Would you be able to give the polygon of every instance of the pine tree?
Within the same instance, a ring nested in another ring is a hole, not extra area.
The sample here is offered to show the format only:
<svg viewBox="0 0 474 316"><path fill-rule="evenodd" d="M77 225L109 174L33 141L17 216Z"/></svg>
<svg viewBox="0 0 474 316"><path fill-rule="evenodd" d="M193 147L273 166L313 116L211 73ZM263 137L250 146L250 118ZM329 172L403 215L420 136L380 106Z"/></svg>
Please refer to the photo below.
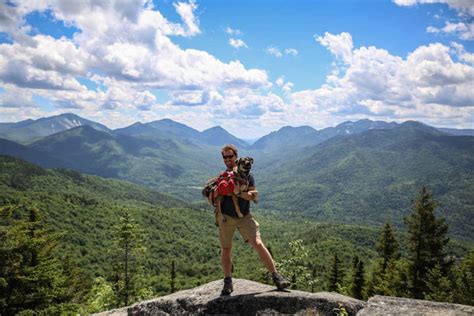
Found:
<svg viewBox="0 0 474 316"><path fill-rule="evenodd" d="M175 287L176 281L176 273L175 260L172 260L171 268L171 272L170 285L171 293L174 293L176 290L176 285Z"/></svg>
<svg viewBox="0 0 474 316"><path fill-rule="evenodd" d="M387 267L390 261L398 258L399 254L398 252L399 246L394 234L392 227L389 222L384 224L383 230L376 245L376 249L379 255L382 259L382 264L380 268L382 274L385 273Z"/></svg>
<svg viewBox="0 0 474 316"><path fill-rule="evenodd" d="M428 290L425 296L426 299L441 302L453 302L454 293L453 289L454 285L448 277L443 274L439 265L437 265L432 269L428 273L426 284Z"/></svg>
<svg viewBox="0 0 474 316"><path fill-rule="evenodd" d="M353 260L353 269L350 287L350 290L352 297L359 299L363 299L363 292L365 284L365 278L364 273L365 275L364 265L363 261L359 260L358 256L356 255Z"/></svg>
<svg viewBox="0 0 474 316"><path fill-rule="evenodd" d="M376 249L379 255L378 263L371 276L367 291L368 296L371 296L375 294L386 295L394 295L393 287L395 286L394 281L395 272L394 270L398 265L394 263L400 256L399 249L399 245L394 233L392 226L388 223L385 223L383 227L376 245Z"/></svg>
<svg viewBox="0 0 474 316"><path fill-rule="evenodd" d="M455 302L457 303L469 305L474 305L474 250L471 250L467 255L461 262L459 266L456 270L456 285Z"/></svg>
<svg viewBox="0 0 474 316"><path fill-rule="evenodd" d="M0 209L0 256L3 260L0 260L0 315L7 315L14 314L28 310L32 313L58 313L65 306L60 305L66 301L66 277L56 253L61 235L53 231L44 223L39 211L36 207L24 206L8 206Z"/></svg>
<svg viewBox="0 0 474 316"><path fill-rule="evenodd" d="M411 214L405 218L405 222L408 227L408 235L409 265L411 290L411 296L418 299L423 299L425 295L430 293L427 284L428 273L438 264L443 275L447 274L449 266L445 260L446 256L446 247L449 241L447 236L448 226L443 219L437 219L434 214L436 204L425 187L423 187L417 197Z"/></svg>
<svg viewBox="0 0 474 316"><path fill-rule="evenodd" d="M126 306L132 301L138 298L143 277L142 259L145 253L145 249L142 243L142 233L139 227L132 218L128 210L124 210L123 216L119 219L120 223L116 228L115 234L116 238L114 241L115 246L112 252L112 262L114 262L113 269L114 273L112 278L114 289L117 299L118 306Z"/></svg>
<svg viewBox="0 0 474 316"><path fill-rule="evenodd" d="M329 291L337 291L340 286L341 286L344 275L344 270L343 272L342 264L338 257L337 253L335 253L333 258L329 277L329 287L328 285Z"/></svg>

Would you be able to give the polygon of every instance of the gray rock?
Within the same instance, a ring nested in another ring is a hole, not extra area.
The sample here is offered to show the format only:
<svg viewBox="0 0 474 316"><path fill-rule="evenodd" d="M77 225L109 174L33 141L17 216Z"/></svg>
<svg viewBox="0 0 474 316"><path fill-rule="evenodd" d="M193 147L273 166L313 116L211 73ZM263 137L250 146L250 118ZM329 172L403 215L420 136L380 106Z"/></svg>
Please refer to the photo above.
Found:
<svg viewBox="0 0 474 316"><path fill-rule="evenodd" d="M351 315L355 315L367 303L336 293L321 292L316 294L299 291L277 291L275 287L251 281L240 279L233 279L234 291L230 296L221 296L220 294L223 284L222 280L214 281L196 288L178 292L159 298L137 303L131 306L97 314L102 316L109 315L119 316L124 315L245 315L279 315L283 314L300 315L334 315L342 307Z"/></svg>
<svg viewBox="0 0 474 316"><path fill-rule="evenodd" d="M458 304L444 303L422 300L382 296L376 295L368 300L366 307L358 312L356 316L378 315L391 316L389 315L424 316L455 316L474 315L474 307Z"/></svg>

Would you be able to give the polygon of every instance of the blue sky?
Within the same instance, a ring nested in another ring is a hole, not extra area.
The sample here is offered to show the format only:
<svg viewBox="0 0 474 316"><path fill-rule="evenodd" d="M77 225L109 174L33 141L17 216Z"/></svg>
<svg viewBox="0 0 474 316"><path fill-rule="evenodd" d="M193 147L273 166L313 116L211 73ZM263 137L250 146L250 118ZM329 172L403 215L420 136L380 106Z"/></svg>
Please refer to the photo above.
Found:
<svg viewBox="0 0 474 316"><path fill-rule="evenodd" d="M367 118L374 120L395 121L417 120L437 127L474 128L474 30L472 1L447 0L343 1L153 1L143 0L94 2L90 1L44 0L0 3L0 122L8 122L72 112L116 129L138 121L147 122L164 118L170 118L200 130L220 125L235 135L244 138L254 138L287 125L309 125L318 129L346 121Z"/></svg>

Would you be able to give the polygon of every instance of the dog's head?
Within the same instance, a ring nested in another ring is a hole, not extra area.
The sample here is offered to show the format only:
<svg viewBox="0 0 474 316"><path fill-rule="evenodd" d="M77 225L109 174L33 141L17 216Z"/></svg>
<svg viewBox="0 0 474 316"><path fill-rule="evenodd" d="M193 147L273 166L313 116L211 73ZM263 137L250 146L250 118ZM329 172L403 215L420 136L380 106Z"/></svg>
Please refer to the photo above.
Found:
<svg viewBox="0 0 474 316"><path fill-rule="evenodd" d="M252 165L254 161L253 158L249 157L245 157L243 158L239 158L236 160L237 168L237 172L241 175L243 175L248 176L248 175L250 172Z"/></svg>

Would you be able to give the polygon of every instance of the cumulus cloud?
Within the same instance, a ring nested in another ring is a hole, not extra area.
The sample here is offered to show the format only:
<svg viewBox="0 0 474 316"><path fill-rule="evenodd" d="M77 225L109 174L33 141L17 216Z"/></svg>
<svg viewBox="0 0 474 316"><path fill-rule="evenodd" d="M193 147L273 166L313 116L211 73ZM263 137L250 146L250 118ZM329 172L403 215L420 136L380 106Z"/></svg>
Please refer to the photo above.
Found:
<svg viewBox="0 0 474 316"><path fill-rule="evenodd" d="M349 51L347 47L353 47L352 41L348 42L350 35L346 33L335 35L328 33L318 41L329 50L337 59L346 61L343 66L335 66L336 70L327 77L326 84L315 90L298 91L291 94L293 107L306 112L310 115L324 115L334 117L362 116L398 119L422 119L427 122L434 122L441 119L468 122L473 118L474 96L472 92L472 78L474 78L474 67L466 61L471 58L459 43L454 49L438 43L418 47L405 58L392 55L388 51L374 47L362 47Z"/></svg>
<svg viewBox="0 0 474 316"><path fill-rule="evenodd" d="M226 33L230 35L238 36L243 35L242 31L238 29L234 29L229 26L226 29Z"/></svg>
<svg viewBox="0 0 474 316"><path fill-rule="evenodd" d="M13 5L0 3L0 30L9 34L13 39L13 44L0 43L0 87L11 92L13 87L37 94L49 100L58 108L73 108L94 110L109 109L148 111L154 108L157 101L152 91L165 91L172 97L172 101L186 105L207 104L205 92L199 99L195 91L231 89L264 89L271 86L266 71L259 69L248 69L238 60L223 62L205 51L192 49L182 49L171 40L173 36L195 36L200 34L199 20L195 13L199 5L193 0L186 2L179 1L172 4L183 23L174 23L165 18L154 6L151 0L115 1L75 1L46 0L42 1L19 1ZM31 35L28 31L30 27L25 21L25 16L33 12L44 12L47 10L54 19L79 30L73 37L56 39L44 34ZM100 85L99 91L90 90L80 83L79 78L86 78ZM240 47L247 47L243 41L235 40L234 44ZM239 30L232 30L233 34L240 34Z"/></svg>
<svg viewBox="0 0 474 316"><path fill-rule="evenodd" d="M203 105L207 104L210 98L210 96L209 92L205 91L180 91L171 94L172 104L175 105L194 106Z"/></svg>
<svg viewBox="0 0 474 316"><path fill-rule="evenodd" d="M285 54L289 55L296 56L298 55L298 51L296 49L292 48L288 48L286 49L285 50Z"/></svg>
<svg viewBox="0 0 474 316"><path fill-rule="evenodd" d="M462 22L454 23L446 22L445 26L442 28L438 28L431 26L427 27L427 29L426 29L428 33L433 33L437 34L438 33L453 34L459 37L460 39L465 40L474 40L474 23L467 24Z"/></svg>
<svg viewBox="0 0 474 316"><path fill-rule="evenodd" d="M463 45L455 42L451 42L451 45L455 51L455 55L462 61L469 64L474 65L474 53L470 53L466 51Z"/></svg>
<svg viewBox="0 0 474 316"><path fill-rule="evenodd" d="M429 33L444 33L458 36L462 40L474 40L474 23L471 22L474 15L474 6L472 0L394 0L395 3L400 6L411 6L419 4L441 3L447 5L458 13L458 16L461 21L451 22L453 21L446 21L444 27L440 28L432 26L428 26L426 30ZM435 15L436 20L440 18L438 15ZM465 20L467 17L467 22L461 20Z"/></svg>
<svg viewBox="0 0 474 316"><path fill-rule="evenodd" d="M352 56L353 45L352 38L350 34L346 32L336 35L326 32L324 37L314 35L314 39L318 42L323 46L328 48L336 57L346 63L350 63Z"/></svg>
<svg viewBox="0 0 474 316"><path fill-rule="evenodd" d="M274 56L278 58L280 58L284 55L282 53L278 48L274 47L268 47L266 50L267 53Z"/></svg>
<svg viewBox="0 0 474 316"><path fill-rule="evenodd" d="M191 36L201 33L198 25L199 23L197 19L194 14L197 7L196 1L190 0L189 3L182 2L174 3L174 7L175 7L177 12L181 17L186 26L187 31L185 35Z"/></svg>
<svg viewBox="0 0 474 316"><path fill-rule="evenodd" d="M287 48L282 51L277 47L273 46L270 46L265 49L265 50L268 54L272 55L278 58L282 58L284 55L284 54L293 56L297 56L298 55L298 51L296 49L292 48Z"/></svg>
<svg viewBox="0 0 474 316"><path fill-rule="evenodd" d="M231 38L229 39L229 43L232 47L237 48L243 47L248 48L247 44L243 41L244 40Z"/></svg>
<svg viewBox="0 0 474 316"><path fill-rule="evenodd" d="M32 94L27 91L23 91L23 89L16 88L12 87L5 92L0 94L0 108L33 108L37 107L33 101Z"/></svg>
<svg viewBox="0 0 474 316"><path fill-rule="evenodd" d="M393 2L400 6L411 6L419 4L427 4L438 3L447 4L450 8L455 10L462 14L467 14L473 17L474 13L474 7L471 0L393 0Z"/></svg>
<svg viewBox="0 0 474 316"><path fill-rule="evenodd" d="M275 82L277 86L281 88L284 92L288 93L291 92L291 91L294 86L295 85L291 82L285 82L285 80L283 76L282 76L278 78L277 79Z"/></svg>

